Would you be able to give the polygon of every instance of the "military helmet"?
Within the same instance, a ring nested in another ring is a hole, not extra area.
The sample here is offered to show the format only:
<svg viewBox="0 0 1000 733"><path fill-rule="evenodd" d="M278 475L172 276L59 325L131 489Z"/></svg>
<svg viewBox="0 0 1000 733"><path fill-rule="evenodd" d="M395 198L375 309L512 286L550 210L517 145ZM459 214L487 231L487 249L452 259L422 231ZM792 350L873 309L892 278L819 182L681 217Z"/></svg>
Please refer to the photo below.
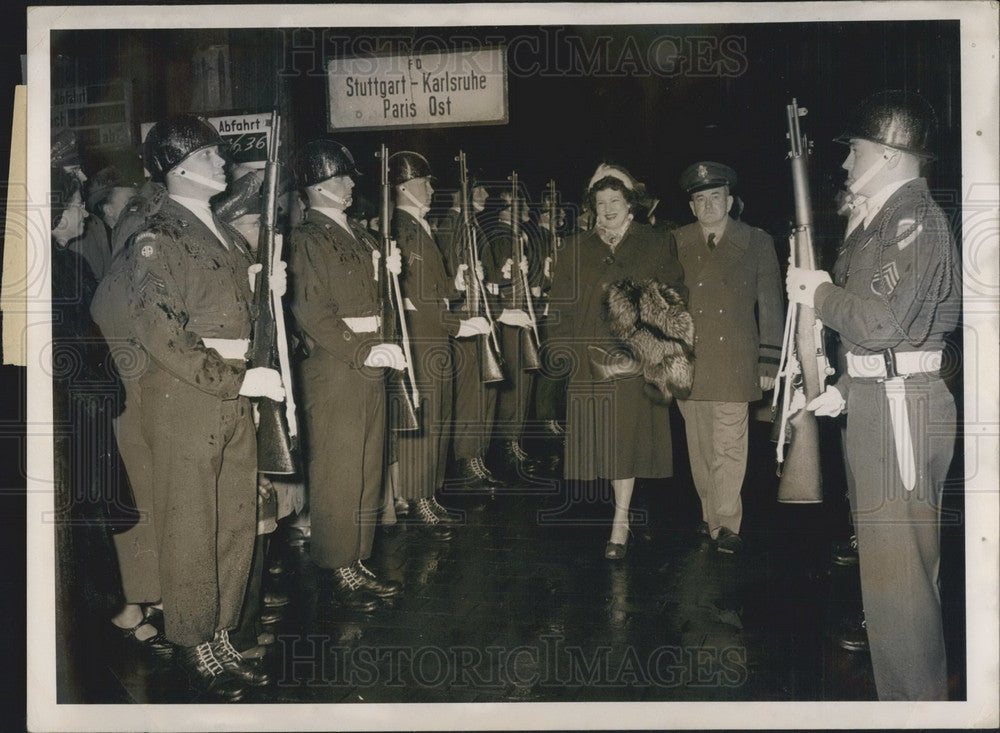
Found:
<svg viewBox="0 0 1000 733"><path fill-rule="evenodd" d="M142 147L142 156L144 164L155 182L164 182L167 174L191 154L210 146L228 147L226 143L215 128L206 119L192 115L181 115L156 123L148 133Z"/></svg>
<svg viewBox="0 0 1000 733"><path fill-rule="evenodd" d="M390 182L394 186L419 178L427 177L433 178L430 166L426 158L418 153L411 151L400 151L391 155L388 161Z"/></svg>
<svg viewBox="0 0 1000 733"><path fill-rule="evenodd" d="M313 186L334 177L346 175L354 177L361 176L351 153L344 145L330 139L318 139L306 143L299 151L294 162L294 169L298 184L302 188Z"/></svg>
<svg viewBox="0 0 1000 733"><path fill-rule="evenodd" d="M916 93L899 90L888 90L873 95L858 106L845 132L836 138L836 142L850 144L850 139L863 139L925 158L930 159L934 157L931 147L936 125L936 117L933 109L923 97Z"/></svg>

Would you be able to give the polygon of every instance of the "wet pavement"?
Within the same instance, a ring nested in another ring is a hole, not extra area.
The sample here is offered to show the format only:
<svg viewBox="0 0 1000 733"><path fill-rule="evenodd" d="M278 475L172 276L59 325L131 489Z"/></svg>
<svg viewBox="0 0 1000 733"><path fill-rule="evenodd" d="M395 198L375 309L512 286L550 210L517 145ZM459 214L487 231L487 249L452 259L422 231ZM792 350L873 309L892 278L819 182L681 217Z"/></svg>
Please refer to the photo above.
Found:
<svg viewBox="0 0 1000 733"><path fill-rule="evenodd" d="M875 700L868 654L843 651L835 641L843 622L860 609L857 568L830 563L831 541L847 537L847 509L833 459L828 457L826 502L814 506L778 505L771 447L762 424L753 428L748 479L744 489L743 553L730 556L717 552L713 543L695 532L701 514L682 455L674 479L638 482L633 501L633 531L625 559L611 562L603 557L612 511L609 485L548 480L517 480L490 499L449 484L438 498L463 518L452 542L435 541L413 525L378 534L370 567L381 576L402 582L403 594L371 614L348 613L334 603L329 575L310 564L307 546L291 546L284 526L271 539L270 562L280 561L281 575L267 575L266 584L291 596L264 663L275 683L246 697L249 702L378 702ZM155 663L111 638L108 627L96 620L77 619L79 637L69 646L87 672L61 699L92 702L189 702L197 699L172 664ZM964 696L964 643L960 524L945 525L942 581L953 698Z"/></svg>

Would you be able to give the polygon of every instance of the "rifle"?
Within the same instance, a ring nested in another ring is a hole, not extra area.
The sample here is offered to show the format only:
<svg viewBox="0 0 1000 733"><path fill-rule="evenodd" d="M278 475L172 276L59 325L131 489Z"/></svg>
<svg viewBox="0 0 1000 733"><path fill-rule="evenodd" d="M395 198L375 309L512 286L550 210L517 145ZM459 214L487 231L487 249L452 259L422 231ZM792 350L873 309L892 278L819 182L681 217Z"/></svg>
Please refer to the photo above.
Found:
<svg viewBox="0 0 1000 733"><path fill-rule="evenodd" d="M541 367L539 348L540 342L530 289L526 275L521 269L521 263L525 258L521 236L519 202L519 181L516 171L511 174L509 179L512 183L511 210L511 224L513 232L511 277L512 281L512 309L527 310L531 323L531 329L520 328L520 349L523 371L538 371Z"/></svg>
<svg viewBox="0 0 1000 733"><path fill-rule="evenodd" d="M394 343L397 339L397 323L399 328L399 338L407 363L404 370L409 380L411 392L407 391L402 372L392 369L387 372L387 390L389 395L390 427L397 431L411 431L420 428L416 412L420 406L419 394L413 369L413 360L405 315L404 304L397 275L390 272L386 267L386 277L378 278L379 282L381 316L379 330L382 341ZM382 259L387 265L390 254L397 247L390 234L390 210L391 188L389 181L388 164L389 156L386 145L382 144L376 156L380 159L380 231L382 250Z"/></svg>
<svg viewBox="0 0 1000 733"><path fill-rule="evenodd" d="M557 260L558 252L561 247L560 239L558 231L558 212L556 186L555 181L550 179L547 185L548 197L548 207L550 229L552 238L551 261L551 272L554 272Z"/></svg>
<svg viewBox="0 0 1000 733"><path fill-rule="evenodd" d="M777 434L777 472L780 479L776 500L783 503L821 503L823 498L817 418L805 406L823 391L825 376L820 374L828 369L822 347L822 325L816 320L815 308L799 304L789 308L772 410L776 410L779 392L783 395ZM809 144L800 131L799 119L808 113L793 100L786 108L795 209L795 225L790 236L791 265L808 269L816 269L817 259L812 238L813 225L807 166ZM793 392L801 392L805 401L794 415L789 415ZM790 443L786 457L785 443Z"/></svg>
<svg viewBox="0 0 1000 733"><path fill-rule="evenodd" d="M270 280L274 264L273 255L275 242L280 124L280 117L276 108L271 115L271 136L263 184L262 210L258 238L258 261L262 267L254 293L254 310L256 314L248 366L281 370L278 340L277 314L282 313L280 303L272 299ZM257 436L258 442L258 473L289 474L296 472L292 454L292 443L288 415L279 402L260 396L256 400L259 417ZM283 377L287 397L291 395L289 375L285 370Z"/></svg>
<svg viewBox="0 0 1000 733"><path fill-rule="evenodd" d="M466 156L461 149L456 159L459 163L461 227L459 234L462 243L462 249L467 265L467 276L464 309L469 318L478 316L482 313L490 324L490 332L477 338L478 358L481 381L485 384L503 381L502 360L500 356L500 347L485 288L477 269L479 258L475 227L472 218Z"/></svg>

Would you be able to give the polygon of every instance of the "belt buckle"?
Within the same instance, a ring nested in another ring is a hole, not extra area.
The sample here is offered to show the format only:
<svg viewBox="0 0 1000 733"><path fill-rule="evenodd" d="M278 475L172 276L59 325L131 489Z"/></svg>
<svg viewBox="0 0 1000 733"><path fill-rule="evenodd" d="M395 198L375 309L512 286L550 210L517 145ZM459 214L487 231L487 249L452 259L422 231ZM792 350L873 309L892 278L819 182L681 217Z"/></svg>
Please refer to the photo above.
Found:
<svg viewBox="0 0 1000 733"><path fill-rule="evenodd" d="M895 351L891 348L887 348L882 353L885 366L886 376L877 380L880 384L895 379L905 379L909 378L910 374L899 374L897 368Z"/></svg>

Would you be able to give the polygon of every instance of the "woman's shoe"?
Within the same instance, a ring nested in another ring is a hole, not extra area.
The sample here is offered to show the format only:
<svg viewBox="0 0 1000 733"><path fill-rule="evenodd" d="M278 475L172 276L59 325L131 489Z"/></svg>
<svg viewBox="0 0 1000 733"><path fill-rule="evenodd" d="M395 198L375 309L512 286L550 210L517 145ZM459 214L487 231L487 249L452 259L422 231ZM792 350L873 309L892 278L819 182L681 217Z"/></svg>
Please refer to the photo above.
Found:
<svg viewBox="0 0 1000 733"><path fill-rule="evenodd" d="M625 558L627 550L627 544L621 544L612 542L608 542L605 551L605 558L611 560L620 560Z"/></svg>
<svg viewBox="0 0 1000 733"><path fill-rule="evenodd" d="M140 649L162 659L168 659L173 656L175 647L165 637L145 616L140 622L131 628L123 628L112 622L112 627L118 631L126 642L134 645ZM157 630L153 636L140 640L135 633L146 624Z"/></svg>

